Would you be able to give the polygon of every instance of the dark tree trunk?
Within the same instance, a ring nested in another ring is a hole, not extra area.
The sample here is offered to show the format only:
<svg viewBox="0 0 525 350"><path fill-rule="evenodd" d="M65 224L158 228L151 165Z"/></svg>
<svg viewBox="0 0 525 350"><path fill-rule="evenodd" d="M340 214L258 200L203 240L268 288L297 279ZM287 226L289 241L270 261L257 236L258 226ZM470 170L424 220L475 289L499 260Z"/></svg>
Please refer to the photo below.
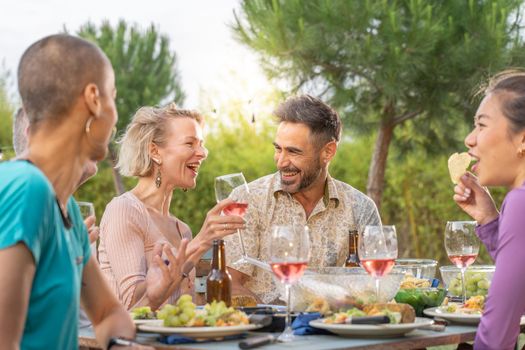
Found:
<svg viewBox="0 0 525 350"><path fill-rule="evenodd" d="M392 123L385 122L381 124L374 148L373 154L369 169L367 188L367 193L377 205L379 211L380 208L383 190L386 165L389 147L392 138L395 125Z"/></svg>

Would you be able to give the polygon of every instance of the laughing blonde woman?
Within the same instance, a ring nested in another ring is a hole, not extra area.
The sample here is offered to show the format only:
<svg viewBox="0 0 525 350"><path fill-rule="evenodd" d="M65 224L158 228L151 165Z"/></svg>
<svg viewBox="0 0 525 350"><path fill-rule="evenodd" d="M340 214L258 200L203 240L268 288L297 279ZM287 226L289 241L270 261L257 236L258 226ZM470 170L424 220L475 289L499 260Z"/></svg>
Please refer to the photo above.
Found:
<svg viewBox="0 0 525 350"><path fill-rule="evenodd" d="M149 306L154 310L166 302L172 303L183 293L193 294L194 267L202 255L210 248L213 241L244 228L244 221L240 217L219 215L230 200L222 201L209 211L199 233L192 239L190 227L168 211L175 189L185 190L195 187L200 166L207 156L202 130L203 118L198 112L176 108L175 103L163 108L145 107L138 110L121 141L121 147L117 166L123 175L138 177L138 184L130 191L112 200L107 206L101 222L99 257L102 270L117 296L128 310L138 306ZM184 262L175 266L172 253L187 245L188 254Z"/></svg>

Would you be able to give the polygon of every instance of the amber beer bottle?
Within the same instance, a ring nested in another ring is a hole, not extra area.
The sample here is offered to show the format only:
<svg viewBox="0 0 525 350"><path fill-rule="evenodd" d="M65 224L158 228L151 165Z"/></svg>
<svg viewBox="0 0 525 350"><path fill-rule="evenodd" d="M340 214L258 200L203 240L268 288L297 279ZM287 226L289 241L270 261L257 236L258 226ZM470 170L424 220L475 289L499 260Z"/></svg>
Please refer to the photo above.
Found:
<svg viewBox="0 0 525 350"><path fill-rule="evenodd" d="M358 251L358 231L356 230L350 230L349 233L348 254L347 258L345 262L345 267L358 267L360 266L359 262Z"/></svg>
<svg viewBox="0 0 525 350"><path fill-rule="evenodd" d="M206 288L207 302L210 303L214 300L219 301L224 301L227 306L231 306L231 297L232 279L226 268L224 240L213 240L213 253L211 265L211 269L206 281Z"/></svg>

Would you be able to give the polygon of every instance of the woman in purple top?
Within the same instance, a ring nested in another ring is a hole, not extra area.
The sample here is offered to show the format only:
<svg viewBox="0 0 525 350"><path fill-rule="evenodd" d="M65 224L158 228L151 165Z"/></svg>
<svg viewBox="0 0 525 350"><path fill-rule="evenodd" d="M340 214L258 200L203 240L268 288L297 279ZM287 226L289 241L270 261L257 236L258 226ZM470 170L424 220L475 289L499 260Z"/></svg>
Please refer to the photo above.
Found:
<svg viewBox="0 0 525 350"><path fill-rule="evenodd" d="M475 161L471 171L478 176L467 173L462 176L461 181L455 188L454 200L469 215L478 222L477 234L486 246L496 265L496 270L486 299L484 312L478 329L474 345L474 349L513 349L516 343L520 327L520 318L525 312L525 122L525 71L514 71L501 72L491 80L484 92L484 97L476 113L474 130L466 137L465 142L470 154ZM509 189L499 213L488 191L483 186L504 186Z"/></svg>

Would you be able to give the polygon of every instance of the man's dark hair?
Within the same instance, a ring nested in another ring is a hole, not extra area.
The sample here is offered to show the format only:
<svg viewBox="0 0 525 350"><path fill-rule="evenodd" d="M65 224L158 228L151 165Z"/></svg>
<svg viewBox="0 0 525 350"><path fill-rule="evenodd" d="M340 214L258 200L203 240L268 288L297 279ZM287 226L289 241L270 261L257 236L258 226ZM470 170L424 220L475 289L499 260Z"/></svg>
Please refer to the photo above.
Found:
<svg viewBox="0 0 525 350"><path fill-rule="evenodd" d="M68 113L87 85L92 82L97 85L101 94L109 93L102 90L107 67L111 67L109 61L105 55L97 46L90 42L80 38L65 34L59 34L46 37L32 44L23 54L18 67L18 86L26 114L32 127L44 119L57 119Z"/></svg>
<svg viewBox="0 0 525 350"><path fill-rule="evenodd" d="M309 95L301 95L288 98L278 106L274 113L280 122L302 123L308 126L312 134L320 147L331 141L339 142L341 134L341 121L337 112L332 108L320 100Z"/></svg>

